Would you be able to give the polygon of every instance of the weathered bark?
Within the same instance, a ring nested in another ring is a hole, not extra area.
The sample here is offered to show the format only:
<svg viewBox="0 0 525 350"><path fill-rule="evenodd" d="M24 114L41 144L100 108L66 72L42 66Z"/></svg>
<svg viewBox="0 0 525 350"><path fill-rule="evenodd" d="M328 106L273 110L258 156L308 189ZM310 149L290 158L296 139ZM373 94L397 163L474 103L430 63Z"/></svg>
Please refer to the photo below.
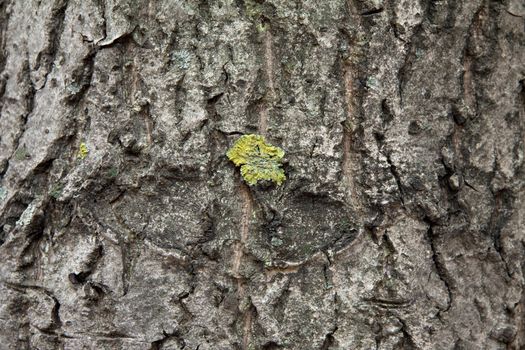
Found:
<svg viewBox="0 0 525 350"><path fill-rule="evenodd" d="M525 347L524 128L525 5L522 0L149 0L0 0L0 349L519 349ZM247 186L224 153L241 134L259 133L286 151L286 182L282 185ZM78 157L80 144L87 145L87 157Z"/></svg>

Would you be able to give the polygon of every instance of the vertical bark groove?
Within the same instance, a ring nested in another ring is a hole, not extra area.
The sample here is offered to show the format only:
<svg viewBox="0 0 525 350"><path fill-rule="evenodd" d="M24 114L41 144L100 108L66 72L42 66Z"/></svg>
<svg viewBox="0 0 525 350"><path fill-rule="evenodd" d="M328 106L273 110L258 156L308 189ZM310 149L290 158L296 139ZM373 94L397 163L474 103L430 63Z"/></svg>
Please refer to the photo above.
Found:
<svg viewBox="0 0 525 350"><path fill-rule="evenodd" d="M293 349L519 349L525 345L524 306L523 168L525 104L522 61L525 52L523 20L525 12L519 1L236 0L134 1L115 0L27 2L0 0L0 306L0 343L7 349ZM225 154L240 135L259 133L284 150L285 183L280 186L269 184L247 185ZM88 150L78 157L80 144Z"/></svg>

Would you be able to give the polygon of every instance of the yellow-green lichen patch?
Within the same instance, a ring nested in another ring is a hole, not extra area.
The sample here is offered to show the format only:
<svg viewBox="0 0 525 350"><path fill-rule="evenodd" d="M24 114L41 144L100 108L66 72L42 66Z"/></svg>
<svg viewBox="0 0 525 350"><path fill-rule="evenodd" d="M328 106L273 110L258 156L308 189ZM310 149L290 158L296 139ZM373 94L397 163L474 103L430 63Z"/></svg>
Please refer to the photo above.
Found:
<svg viewBox="0 0 525 350"><path fill-rule="evenodd" d="M267 143L264 137L260 135L249 134L241 136L228 151L226 155L236 166L240 166L241 174L246 182L250 185L256 185L259 180L273 181L280 186L286 178L284 171L281 166L285 152L280 148Z"/></svg>
<svg viewBox="0 0 525 350"><path fill-rule="evenodd" d="M81 143L79 146L79 151L78 149L77 157L82 160L86 158L89 152L87 147L85 143Z"/></svg>

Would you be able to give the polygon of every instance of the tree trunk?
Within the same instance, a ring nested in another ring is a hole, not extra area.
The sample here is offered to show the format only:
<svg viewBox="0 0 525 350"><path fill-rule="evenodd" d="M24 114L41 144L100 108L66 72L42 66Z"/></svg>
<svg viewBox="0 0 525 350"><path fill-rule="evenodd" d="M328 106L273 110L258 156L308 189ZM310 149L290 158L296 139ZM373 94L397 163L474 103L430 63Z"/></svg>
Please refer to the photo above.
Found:
<svg viewBox="0 0 525 350"><path fill-rule="evenodd" d="M518 349L525 349L525 210L524 201L525 83L525 5L522 0L135 0L0 0L0 349ZM284 168L287 179L281 186L266 182L248 186L225 153L242 134L259 134L285 151Z"/></svg>

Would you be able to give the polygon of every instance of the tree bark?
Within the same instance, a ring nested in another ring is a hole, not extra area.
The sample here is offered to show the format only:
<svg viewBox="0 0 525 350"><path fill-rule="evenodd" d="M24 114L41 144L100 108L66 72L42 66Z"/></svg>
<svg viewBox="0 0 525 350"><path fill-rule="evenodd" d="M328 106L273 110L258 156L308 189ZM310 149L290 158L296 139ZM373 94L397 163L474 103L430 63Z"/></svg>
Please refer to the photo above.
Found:
<svg viewBox="0 0 525 350"><path fill-rule="evenodd" d="M522 0L135 0L0 0L0 348L5 349L510 349L525 349L525 236L524 221L525 67L525 5ZM249 187L225 153L242 134L259 134L286 152L284 167L287 179L281 186L265 183Z"/></svg>

